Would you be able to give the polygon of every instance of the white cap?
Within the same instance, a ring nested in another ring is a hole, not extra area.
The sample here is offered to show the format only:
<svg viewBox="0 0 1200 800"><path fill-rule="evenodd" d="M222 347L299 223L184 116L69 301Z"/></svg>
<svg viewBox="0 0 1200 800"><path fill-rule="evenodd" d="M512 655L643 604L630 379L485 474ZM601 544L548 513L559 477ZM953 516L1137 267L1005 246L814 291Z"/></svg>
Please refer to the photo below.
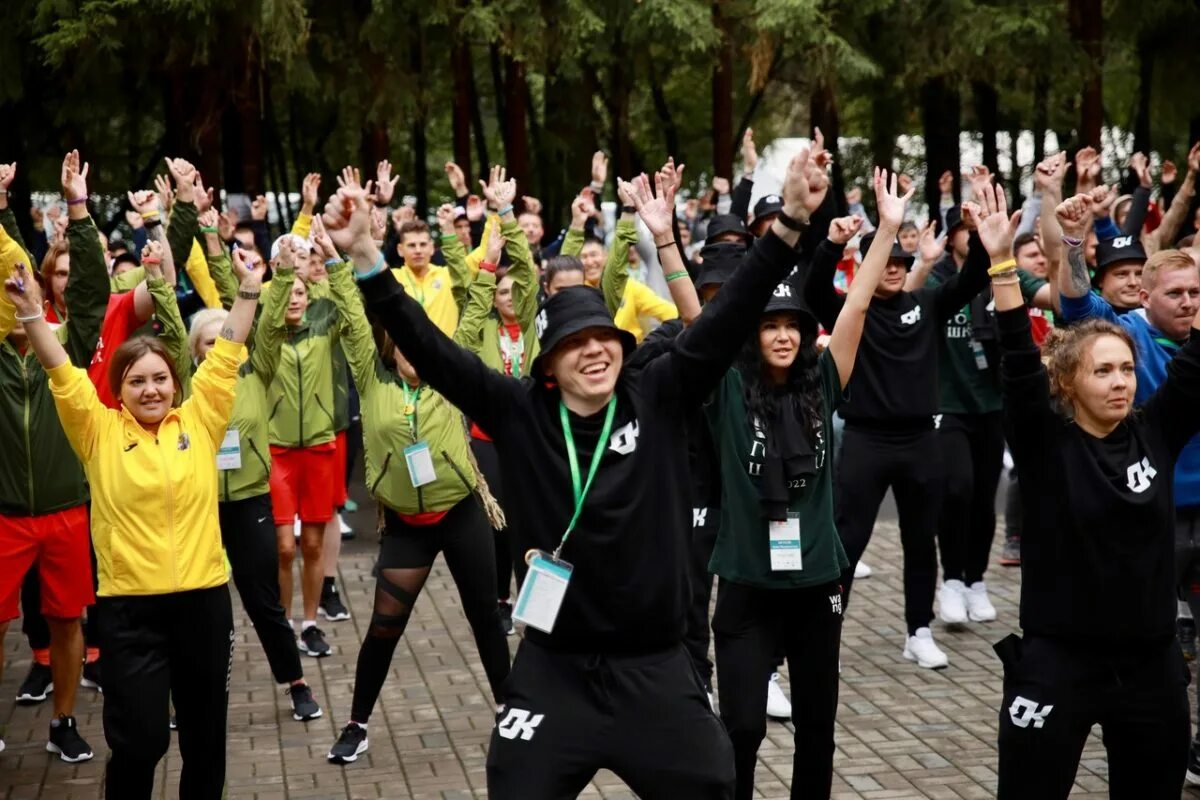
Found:
<svg viewBox="0 0 1200 800"><path fill-rule="evenodd" d="M281 236L274 241L271 247L270 259L273 261L278 257L280 244L284 239L291 239L295 247L307 253L312 251L313 246L311 241L296 234L289 233Z"/></svg>

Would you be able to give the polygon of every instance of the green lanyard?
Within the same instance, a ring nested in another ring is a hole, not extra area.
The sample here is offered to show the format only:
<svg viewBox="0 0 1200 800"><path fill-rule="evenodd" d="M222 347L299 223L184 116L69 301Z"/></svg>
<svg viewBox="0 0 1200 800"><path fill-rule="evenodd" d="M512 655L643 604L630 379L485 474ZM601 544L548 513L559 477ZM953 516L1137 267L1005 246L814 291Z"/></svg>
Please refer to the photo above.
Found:
<svg viewBox="0 0 1200 800"><path fill-rule="evenodd" d="M1154 341L1169 350L1175 351L1180 349L1180 345L1177 343L1165 337L1155 337Z"/></svg>
<svg viewBox="0 0 1200 800"><path fill-rule="evenodd" d="M406 416L412 437L415 443L416 437L415 419L416 413L416 406L419 401L422 386L418 386L415 390L410 390L407 383L401 382L401 387L404 393L405 403L403 410L404 415Z"/></svg>
<svg viewBox="0 0 1200 800"><path fill-rule="evenodd" d="M553 553L553 558L557 560L569 536L573 530L580 516L586 495L589 491L606 447L614 418L617 403L615 393L608 403L605 420L593 454L586 482L581 485L581 477L575 444L569 421L567 408L560 399L560 419L566 444L575 501L575 510L560 543Z"/></svg>
<svg viewBox="0 0 1200 800"><path fill-rule="evenodd" d="M423 286L413 281L415 276L411 273L411 267L405 274L405 281L412 290L412 295L424 309L425 306L425 298Z"/></svg>

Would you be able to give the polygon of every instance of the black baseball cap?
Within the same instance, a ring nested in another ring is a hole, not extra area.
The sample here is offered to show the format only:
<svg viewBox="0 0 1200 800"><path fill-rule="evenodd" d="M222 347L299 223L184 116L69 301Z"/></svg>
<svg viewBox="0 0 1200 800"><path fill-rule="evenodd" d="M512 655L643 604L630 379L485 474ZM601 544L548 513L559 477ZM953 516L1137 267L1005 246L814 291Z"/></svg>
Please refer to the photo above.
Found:
<svg viewBox="0 0 1200 800"><path fill-rule="evenodd" d="M781 213L783 208L783 201L781 196L774 194L770 194L762 197L758 200L754 207L753 214L753 220L756 222L767 216Z"/></svg>
<svg viewBox="0 0 1200 800"><path fill-rule="evenodd" d="M945 231L948 237L956 228L965 224L962 219L961 206L956 204L947 209L945 216Z"/></svg>
<svg viewBox="0 0 1200 800"><path fill-rule="evenodd" d="M745 243L734 241L725 241L706 245L699 252L702 260L696 286L697 290L711 285L720 286L727 282L744 259L747 249Z"/></svg>
<svg viewBox="0 0 1200 800"><path fill-rule="evenodd" d="M897 239L893 239L891 251L888 256L888 260L900 260L904 261L906 268L911 270L915 262L915 258L914 254L905 251ZM864 235L860 242L859 250L865 258L877 233L873 231Z"/></svg>
<svg viewBox="0 0 1200 800"><path fill-rule="evenodd" d="M539 354L532 364L532 372L538 375L543 358L548 354L566 337L589 328L601 328L616 331L626 356L636 348L636 339L632 334L617 327L606 305L601 291L593 287L577 285L561 289L542 303L535 318L535 329L539 344Z"/></svg>
<svg viewBox="0 0 1200 800"><path fill-rule="evenodd" d="M712 242L719 236L727 234L736 234L743 243L748 244L753 240L753 236L746 227L743 221L733 214L718 214L712 218L708 225L706 233L706 241Z"/></svg>

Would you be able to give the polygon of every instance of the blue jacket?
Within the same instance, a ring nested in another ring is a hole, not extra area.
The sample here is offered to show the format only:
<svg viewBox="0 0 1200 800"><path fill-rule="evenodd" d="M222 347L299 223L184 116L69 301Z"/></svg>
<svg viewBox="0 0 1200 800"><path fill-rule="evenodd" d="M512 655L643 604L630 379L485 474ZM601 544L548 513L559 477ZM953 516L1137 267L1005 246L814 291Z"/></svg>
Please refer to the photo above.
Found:
<svg viewBox="0 0 1200 800"><path fill-rule="evenodd" d="M1166 379L1167 365L1179 347L1150 323L1143 309L1137 309L1118 315L1106 300L1094 292L1089 292L1084 298L1061 297L1062 318L1069 323L1092 317L1100 318L1122 325L1134 339L1137 349L1136 367L1137 385L1134 404L1142 405ZM1200 506L1200 434L1190 440L1181 453L1175 468L1175 499L1177 507Z"/></svg>

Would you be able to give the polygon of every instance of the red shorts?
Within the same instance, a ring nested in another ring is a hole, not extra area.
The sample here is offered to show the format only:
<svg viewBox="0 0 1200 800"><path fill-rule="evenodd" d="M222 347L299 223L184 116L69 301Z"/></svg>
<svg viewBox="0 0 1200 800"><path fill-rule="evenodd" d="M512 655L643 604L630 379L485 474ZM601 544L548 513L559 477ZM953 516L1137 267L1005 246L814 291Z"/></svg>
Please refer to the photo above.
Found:
<svg viewBox="0 0 1200 800"><path fill-rule="evenodd" d="M24 576L36 562L41 584L41 613L48 618L74 619L82 616L84 608L95 602L89 540L90 530L87 506L81 506L40 516L10 517L0 516L0 611L0 621L8 621L19 617L19 595Z"/></svg>
<svg viewBox="0 0 1200 800"><path fill-rule="evenodd" d="M297 514L302 523L323 524L333 518L335 482L340 482L345 478L334 475L336 444L331 442L306 448L288 448L271 445L272 465L270 477L270 489L275 525L291 526Z"/></svg>
<svg viewBox="0 0 1200 800"><path fill-rule="evenodd" d="M347 443L346 430L336 433L335 441L334 480L333 505L336 510L345 505L347 498L346 483L345 479L347 468Z"/></svg>

